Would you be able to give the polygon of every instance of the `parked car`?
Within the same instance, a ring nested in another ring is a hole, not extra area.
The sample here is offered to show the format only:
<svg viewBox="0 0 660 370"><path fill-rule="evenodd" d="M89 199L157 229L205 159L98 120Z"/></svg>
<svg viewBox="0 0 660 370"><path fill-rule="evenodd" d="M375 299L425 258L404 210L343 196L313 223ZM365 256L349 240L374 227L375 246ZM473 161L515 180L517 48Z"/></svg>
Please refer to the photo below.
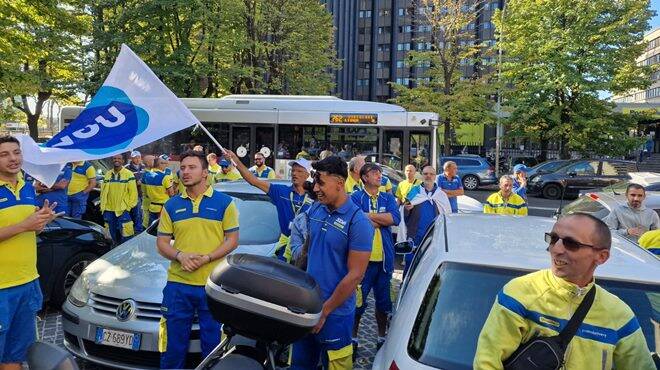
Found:
<svg viewBox="0 0 660 370"><path fill-rule="evenodd" d="M563 196L568 197L576 197L581 190L603 187L610 185L621 180L630 178L628 172L637 172L637 166L636 162L608 159L587 159L575 161L560 168L554 172L535 176L528 181L527 190L528 195L540 195L549 199L559 199Z"/></svg>
<svg viewBox="0 0 660 370"><path fill-rule="evenodd" d="M562 207L560 216L563 216L578 212L591 214L600 219L604 219L610 213L612 209L621 205L625 205L627 201L624 188L623 192L616 193L611 191L589 192L582 194L574 201ZM646 198L644 202L644 206L653 210L660 215L660 193L651 192L647 192Z"/></svg>
<svg viewBox="0 0 660 370"><path fill-rule="evenodd" d="M157 221L148 228L132 239L120 245L87 267L76 281L63 307L64 346L74 355L111 368L134 369L150 369L159 367L158 337L162 291L166 283L169 261L158 254L156 247ZM275 206L271 204L269 198L259 190L242 181L216 184L215 188L233 197L238 208L240 228L239 246L234 252L269 256L273 254L280 235ZM188 357L189 365L193 368L200 359L199 325L194 322L191 336L190 353ZM107 330L113 331L117 337L130 338L135 347L127 344L102 342L97 334ZM117 318L128 313L129 318L124 321ZM124 307L130 307L131 312L123 312ZM279 180L272 183L287 183Z"/></svg>
<svg viewBox="0 0 660 370"><path fill-rule="evenodd" d="M402 285L387 339L375 357L373 370L416 369L472 369L478 337L498 293L510 279L541 269L548 268L550 263L543 234L552 228L555 221L549 218L482 215L449 215L438 219L420 245ZM651 253L624 239L614 236L610 260L596 270L596 279L599 285L618 296L632 308L641 326L651 352L658 351L657 332L658 309L660 301L660 264Z"/></svg>
<svg viewBox="0 0 660 370"><path fill-rule="evenodd" d="M440 165L438 172L442 172L442 166L448 161L455 161L458 167L458 175L461 179L465 190L475 190L480 186L498 183L495 174L495 170L492 164L485 158L475 155L459 155L457 156L445 156L440 159Z"/></svg>
<svg viewBox="0 0 660 370"><path fill-rule="evenodd" d="M55 308L61 307L75 281L85 268L96 259L111 250L113 242L106 230L102 227L91 222L64 217L59 217L46 225L41 233L37 234L37 266L40 283L44 298L44 302L48 303Z"/></svg>
<svg viewBox="0 0 660 370"><path fill-rule="evenodd" d="M571 162L567 160L549 160L540 163L530 168L527 172L527 178L530 179L534 176L547 173L551 173L566 165Z"/></svg>

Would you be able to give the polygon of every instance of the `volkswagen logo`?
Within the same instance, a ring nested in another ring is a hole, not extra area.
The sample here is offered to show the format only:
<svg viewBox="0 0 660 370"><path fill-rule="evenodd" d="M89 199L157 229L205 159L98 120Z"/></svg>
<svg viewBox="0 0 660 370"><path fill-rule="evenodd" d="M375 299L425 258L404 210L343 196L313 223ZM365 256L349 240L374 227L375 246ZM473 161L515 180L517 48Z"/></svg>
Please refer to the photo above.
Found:
<svg viewBox="0 0 660 370"><path fill-rule="evenodd" d="M126 321L132 318L136 311L136 302L131 299L127 299L120 303L116 311L116 318L120 321Z"/></svg>

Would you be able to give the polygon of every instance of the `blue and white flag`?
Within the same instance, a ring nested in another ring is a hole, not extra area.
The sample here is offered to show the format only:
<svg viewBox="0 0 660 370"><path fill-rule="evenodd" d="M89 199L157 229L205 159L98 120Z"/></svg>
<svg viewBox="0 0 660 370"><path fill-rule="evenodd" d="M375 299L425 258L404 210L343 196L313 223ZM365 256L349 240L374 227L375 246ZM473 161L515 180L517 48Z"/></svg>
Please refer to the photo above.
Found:
<svg viewBox="0 0 660 370"><path fill-rule="evenodd" d="M61 169L67 162L106 158L145 145L175 132L199 123L199 121L190 111L157 77L143 61L127 45L122 45L120 53L110 73L91 101L74 121L46 143L40 146L27 135L19 135L24 159L24 170L37 179L49 186L53 184Z"/></svg>
<svg viewBox="0 0 660 370"><path fill-rule="evenodd" d="M415 206L427 201L431 202L436 208L439 214L448 214L452 213L451 206L447 195L440 187L436 186L432 192L427 192L422 183L412 187L406 197L406 201L411 205ZM402 215L400 223L398 226L397 242L405 241L408 240L404 208L403 204L400 208L401 215Z"/></svg>

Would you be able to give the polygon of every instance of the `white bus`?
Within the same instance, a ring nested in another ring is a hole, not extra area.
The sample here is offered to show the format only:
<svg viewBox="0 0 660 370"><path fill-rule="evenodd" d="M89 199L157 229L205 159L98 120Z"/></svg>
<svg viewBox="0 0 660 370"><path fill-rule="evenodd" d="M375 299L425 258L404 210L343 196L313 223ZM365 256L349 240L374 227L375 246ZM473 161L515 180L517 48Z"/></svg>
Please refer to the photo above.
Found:
<svg viewBox="0 0 660 370"><path fill-rule="evenodd" d="M436 142L436 128L429 123L438 119L437 114L426 112L408 112L398 105L363 101L349 101L330 96L231 95L220 98L182 98L183 102L222 145L245 154L242 160L248 166L257 150L267 155L267 164L273 167L281 178L287 178L287 162L292 159L303 149L315 160L323 149L329 149L345 158L358 154L367 155L369 161L379 162L400 171L409 162L421 167L426 164L437 165ZM143 148L144 152L177 154L195 144L202 144L210 151L218 151L202 131L189 129L169 136L149 148ZM68 106L61 109L62 128L76 118L83 107Z"/></svg>

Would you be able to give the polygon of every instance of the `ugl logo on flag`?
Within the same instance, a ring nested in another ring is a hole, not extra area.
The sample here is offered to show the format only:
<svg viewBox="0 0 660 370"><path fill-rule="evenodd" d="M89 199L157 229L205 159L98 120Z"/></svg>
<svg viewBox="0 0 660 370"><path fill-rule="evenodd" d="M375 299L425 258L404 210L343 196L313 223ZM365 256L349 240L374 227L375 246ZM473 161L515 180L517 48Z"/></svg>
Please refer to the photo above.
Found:
<svg viewBox="0 0 660 370"><path fill-rule="evenodd" d="M200 122L188 109L157 77L141 59L126 45L122 45L120 53L108 76L101 87L88 105L74 121L42 146L37 145L28 135L17 135L21 143L24 160L23 169L28 173L48 186L53 184L62 166L67 162L106 158L147 144Z"/></svg>
<svg viewBox="0 0 660 370"><path fill-rule="evenodd" d="M147 129L149 122L149 114L143 109L134 105L125 93L120 89L110 86L102 86L85 110L66 128L46 143L46 147L57 147L62 148L75 147L88 153L102 155L126 148L131 142L133 138Z"/></svg>

